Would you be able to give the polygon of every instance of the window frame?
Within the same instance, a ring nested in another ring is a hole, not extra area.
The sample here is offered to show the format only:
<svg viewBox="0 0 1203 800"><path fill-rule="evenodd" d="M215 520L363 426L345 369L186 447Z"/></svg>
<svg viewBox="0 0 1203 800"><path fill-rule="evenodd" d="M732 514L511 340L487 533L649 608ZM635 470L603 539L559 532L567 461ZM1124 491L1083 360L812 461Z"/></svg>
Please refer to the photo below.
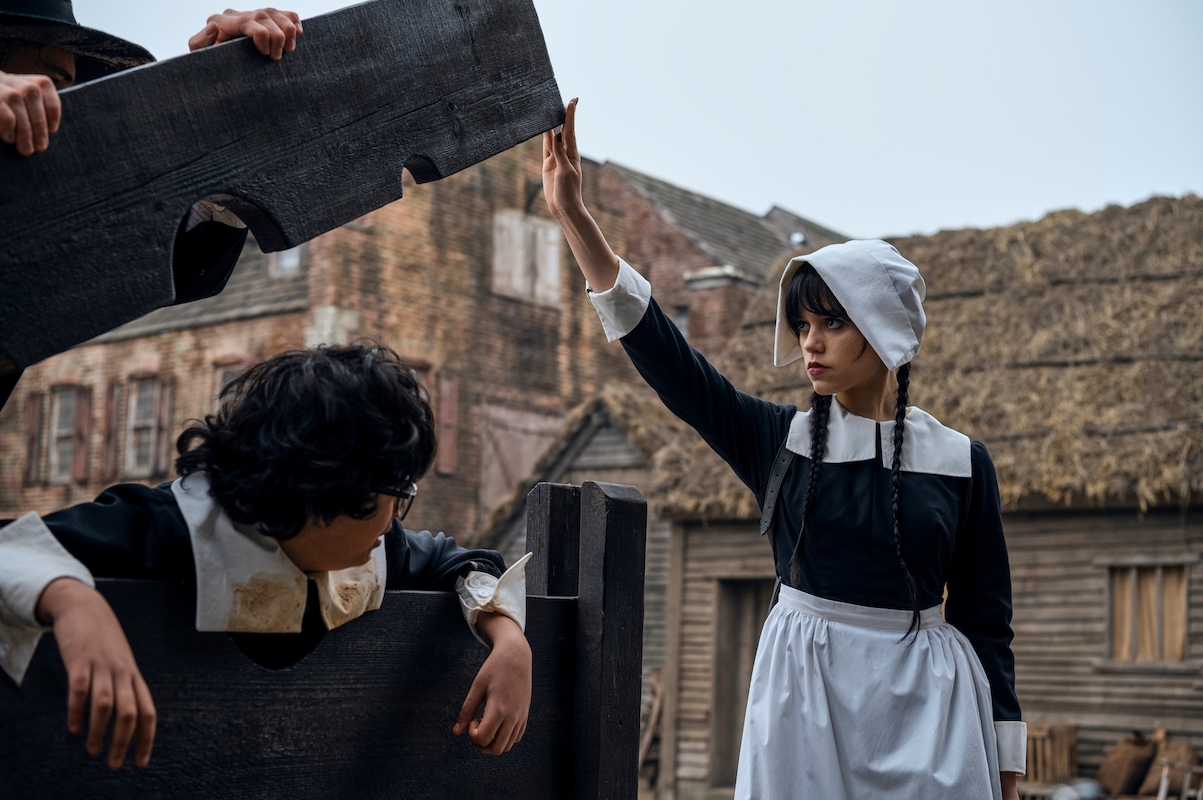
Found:
<svg viewBox="0 0 1203 800"><path fill-rule="evenodd" d="M156 453L158 449L157 432L158 407L163 386L158 376L131 376L127 393L123 471L125 476L133 478L151 478L155 471ZM154 387L150 399L150 411L147 424L135 426L135 418L140 408L138 385L146 382ZM149 429L150 442L147 464L143 467L136 464L137 451L134 440L135 430Z"/></svg>
<svg viewBox="0 0 1203 800"><path fill-rule="evenodd" d="M548 308L559 309L562 303L564 252L564 240L562 232L554 221L512 207L494 211L492 230L491 291L495 295L514 299ZM502 247L502 241L510 241L510 247ZM505 263L508 255L513 263Z"/></svg>
<svg viewBox="0 0 1203 800"><path fill-rule="evenodd" d="M1191 567L1203 558L1203 554L1186 551L1162 553L1134 553L1110 555L1094 559L1094 565L1104 571L1106 586L1106 599L1104 656L1095 660L1094 669L1105 672L1195 672L1199 667L1197 661L1191 659L1190 644L1190 583L1192 575ZM1182 660L1169 660L1165 659L1165 615L1164 570L1175 567L1182 568L1185 587L1185 601L1186 640ZM1139 572L1143 569L1157 569L1156 604L1156 643L1157 659L1148 661L1137 660L1139 651ZM1117 658L1115 636L1115 572L1128 570L1131 629L1130 658Z"/></svg>
<svg viewBox="0 0 1203 800"><path fill-rule="evenodd" d="M51 412L47 429L46 452L46 486L66 486L72 483L72 465L75 461L77 417L79 413L79 386L71 385L51 386ZM61 407L67 397L71 397L71 418L65 428L60 426ZM59 450L60 439L67 439L66 464Z"/></svg>

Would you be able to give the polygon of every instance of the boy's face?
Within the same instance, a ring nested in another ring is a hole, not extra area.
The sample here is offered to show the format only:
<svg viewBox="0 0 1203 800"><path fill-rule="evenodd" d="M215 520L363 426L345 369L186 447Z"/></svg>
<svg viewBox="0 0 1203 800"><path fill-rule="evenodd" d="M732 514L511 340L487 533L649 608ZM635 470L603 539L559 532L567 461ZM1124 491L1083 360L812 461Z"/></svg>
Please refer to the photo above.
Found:
<svg viewBox="0 0 1203 800"><path fill-rule="evenodd" d="M398 498L380 494L378 499L376 512L368 518L356 519L346 515L339 516L327 524L324 520L311 518L297 537L279 542L280 546L296 567L307 572L332 571L366 564L383 536L390 528L398 507Z"/></svg>

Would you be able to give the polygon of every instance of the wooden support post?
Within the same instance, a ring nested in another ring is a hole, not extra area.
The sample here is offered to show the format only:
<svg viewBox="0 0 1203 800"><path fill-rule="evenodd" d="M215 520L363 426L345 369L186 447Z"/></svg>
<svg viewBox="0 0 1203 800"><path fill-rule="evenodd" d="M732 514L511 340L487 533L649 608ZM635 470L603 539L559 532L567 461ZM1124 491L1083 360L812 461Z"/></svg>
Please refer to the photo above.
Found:
<svg viewBox="0 0 1203 800"><path fill-rule="evenodd" d="M574 724L574 776L577 800L630 800L636 797L640 714L640 674L642 657L643 589L647 514L645 500L634 487L586 481L581 490L580 561L577 630L577 659Z"/></svg>
<svg viewBox="0 0 1203 800"><path fill-rule="evenodd" d="M526 572L528 594L534 596L573 596L577 595L578 579L581 490L579 486L543 482L535 485L528 494L527 507L527 548L533 555Z"/></svg>

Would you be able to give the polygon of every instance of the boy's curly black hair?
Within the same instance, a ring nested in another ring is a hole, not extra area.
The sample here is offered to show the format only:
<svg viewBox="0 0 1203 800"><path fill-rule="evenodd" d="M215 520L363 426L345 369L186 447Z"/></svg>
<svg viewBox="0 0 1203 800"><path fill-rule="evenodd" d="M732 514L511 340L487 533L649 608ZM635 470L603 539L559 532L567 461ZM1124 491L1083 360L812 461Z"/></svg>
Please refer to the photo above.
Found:
<svg viewBox="0 0 1203 800"><path fill-rule="evenodd" d="M296 537L311 516L328 522L343 514L362 519L376 512L376 494L398 495L418 481L432 465L437 444L429 401L414 372L390 348L368 341L280 353L246 370L221 390L219 410L187 428L178 439L176 469L181 476L207 472L211 494L235 522L257 525L263 533L281 540Z"/></svg>

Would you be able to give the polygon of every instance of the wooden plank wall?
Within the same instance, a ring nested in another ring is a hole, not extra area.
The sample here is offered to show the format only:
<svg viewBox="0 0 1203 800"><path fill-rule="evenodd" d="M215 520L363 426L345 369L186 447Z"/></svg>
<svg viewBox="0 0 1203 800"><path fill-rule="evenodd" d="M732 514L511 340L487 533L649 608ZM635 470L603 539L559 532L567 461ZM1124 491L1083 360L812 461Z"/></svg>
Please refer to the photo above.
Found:
<svg viewBox="0 0 1203 800"><path fill-rule="evenodd" d="M1193 509L1188 515L1176 510L1138 516L1135 511L1014 514L1004 517L1012 570L1017 688L1027 721L1079 725L1079 763L1082 774L1093 775L1108 748L1134 728L1147 732L1156 727L1167 727L1172 738L1181 738L1203 753L1203 568L1203 562L1188 568L1188 662L1176 670L1153 665L1113 666L1106 665L1108 571L1104 560L1119 556L1203 552L1203 513Z"/></svg>
<svg viewBox="0 0 1203 800"><path fill-rule="evenodd" d="M768 544L749 523L712 523L708 526L692 523L674 526L673 536L683 541L672 543L683 568L678 596L669 595L668 670L673 673L669 678L666 723L673 728L662 738L665 753L671 747L675 755L675 764L664 764L663 771L670 774L677 797L685 798L711 788L711 751L715 682L714 668L718 589L718 581L726 579L773 579L774 573L771 551Z"/></svg>

